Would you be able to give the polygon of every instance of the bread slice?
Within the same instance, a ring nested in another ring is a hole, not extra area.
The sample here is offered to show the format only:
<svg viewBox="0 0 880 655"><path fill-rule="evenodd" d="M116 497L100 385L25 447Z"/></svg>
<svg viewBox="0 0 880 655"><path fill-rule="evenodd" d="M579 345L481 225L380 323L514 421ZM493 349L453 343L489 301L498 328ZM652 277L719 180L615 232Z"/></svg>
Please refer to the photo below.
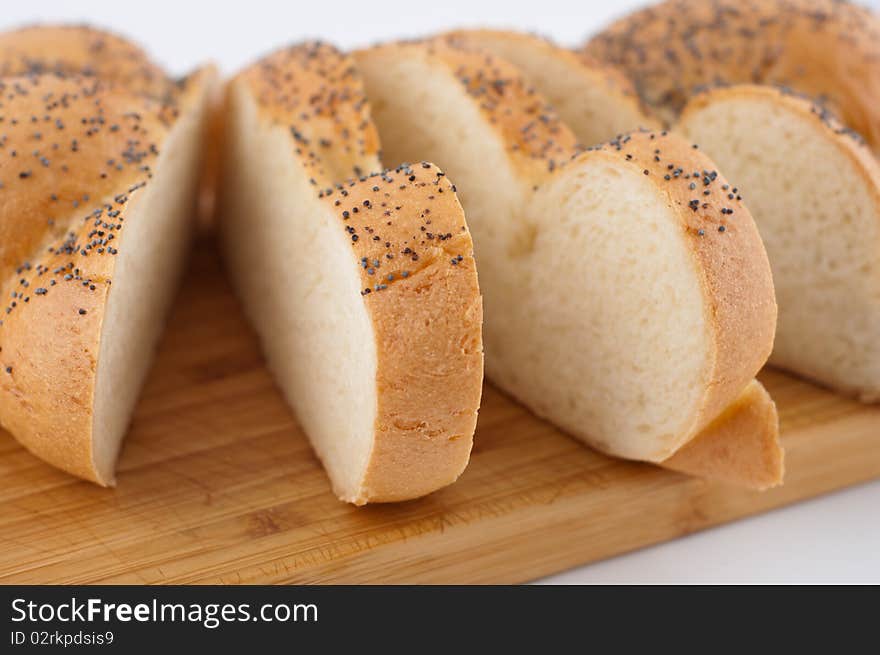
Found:
<svg viewBox="0 0 880 655"><path fill-rule="evenodd" d="M577 53L557 46L548 40L524 33L496 30L459 30L448 35L454 43L485 50L515 65L528 84L534 87L552 106L582 144L591 145L607 141L622 133L644 128L656 129L659 124L643 110L633 84L620 72L582 53Z"/></svg>
<svg viewBox="0 0 880 655"><path fill-rule="evenodd" d="M823 101L829 109L837 113L848 126L864 135L876 153L880 148L880 17L856 4L834 0L712 0L669 0L624 17L591 39L583 50L601 61L619 68L633 80L643 100L671 123L698 87L720 83L785 85Z"/></svg>
<svg viewBox="0 0 880 655"><path fill-rule="evenodd" d="M386 154L405 161L421 151L456 178L474 237L486 310L484 331L487 373L494 382L536 412L592 446L612 455L663 463L712 423L747 387L771 350L776 310L766 254L748 210L739 201L726 199L727 182L701 152L666 132L638 132L577 155L575 136L509 63L441 40L381 46L356 53ZM766 423L758 438L779 453L776 431ZM754 476L743 472L742 482L749 485Z"/></svg>
<svg viewBox="0 0 880 655"><path fill-rule="evenodd" d="M880 188L880 165L862 139L821 108L801 97L772 87L745 85L711 90L694 98L683 113L679 129L704 147L741 186L731 193L743 194L757 221L770 258L779 305L778 329L772 363L868 401L880 400Z"/></svg>
<svg viewBox="0 0 880 655"><path fill-rule="evenodd" d="M308 43L276 52L237 75L228 86L223 173L219 204L222 241L231 278L260 339L273 373L327 471L338 497L354 504L404 500L421 496L455 481L468 463L482 387L482 308L470 236L454 187L440 170L427 162L383 171L379 158L379 142L354 62L326 44Z"/></svg>
<svg viewBox="0 0 880 655"><path fill-rule="evenodd" d="M52 61L51 71L2 78L2 147L0 151L0 331L0 423L25 446L50 464L103 485L113 484L116 459L185 260L198 175L205 99L212 77L205 71L174 85L166 81L162 100L96 76L72 74L83 61L40 52L43 46L59 46L61 54L71 52L37 29L28 31L33 42L25 60L9 55L11 40L17 52L27 49L20 33L0 36L0 51L7 55L0 68L10 73L24 60L28 71L47 71L40 61ZM72 42L81 40L78 31L66 31Z"/></svg>

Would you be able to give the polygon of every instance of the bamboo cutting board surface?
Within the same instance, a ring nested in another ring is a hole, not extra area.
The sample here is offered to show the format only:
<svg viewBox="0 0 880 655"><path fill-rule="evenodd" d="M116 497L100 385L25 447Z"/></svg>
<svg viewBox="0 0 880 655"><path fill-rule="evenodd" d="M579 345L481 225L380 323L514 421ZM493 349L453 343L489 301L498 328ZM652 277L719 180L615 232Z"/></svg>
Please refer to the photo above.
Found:
<svg viewBox="0 0 880 655"><path fill-rule="evenodd" d="M766 493L750 492L697 480L651 466L609 459L577 444L487 384L471 464L458 483L417 502L356 508L337 502L319 464L263 364L255 337L246 325L210 242L199 243L121 457L117 489L102 489L54 470L27 453L8 434L0 433L0 583L480 583L525 581L880 476L880 408L866 407L777 372L768 370L760 377L779 404L786 451L786 485Z"/></svg>

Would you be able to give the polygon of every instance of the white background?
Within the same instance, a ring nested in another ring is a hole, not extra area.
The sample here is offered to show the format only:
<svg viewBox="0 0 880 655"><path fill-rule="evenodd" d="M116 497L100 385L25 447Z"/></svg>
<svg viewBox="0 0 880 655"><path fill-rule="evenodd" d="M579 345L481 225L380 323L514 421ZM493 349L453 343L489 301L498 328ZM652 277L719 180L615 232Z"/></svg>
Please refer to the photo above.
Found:
<svg viewBox="0 0 880 655"><path fill-rule="evenodd" d="M511 2L381 0L375 1L314 0L305 3L280 0L241 0L235 3L217 2L86 0L71 2L35 1L4 2L0 16L0 28L53 19L74 20L111 28L137 40L171 71L180 74L209 59L217 62L225 72L231 72L273 48L306 38L321 38L346 48L397 37L412 37L452 27L481 26L520 28L549 36L572 46L613 18L640 4L642 0L596 2L588 0ZM880 582L880 481L798 505L556 576L547 581L561 583L606 582L722 582ZM880 0L867 0L867 4L880 8Z"/></svg>

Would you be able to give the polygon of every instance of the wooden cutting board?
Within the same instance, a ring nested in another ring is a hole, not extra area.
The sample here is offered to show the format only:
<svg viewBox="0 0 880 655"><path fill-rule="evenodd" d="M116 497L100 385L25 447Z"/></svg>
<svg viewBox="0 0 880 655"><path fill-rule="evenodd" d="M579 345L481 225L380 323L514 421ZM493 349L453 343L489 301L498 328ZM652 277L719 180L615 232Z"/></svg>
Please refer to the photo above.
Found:
<svg viewBox="0 0 880 655"><path fill-rule="evenodd" d="M487 384L470 467L456 484L420 501L356 508L336 501L320 466L264 366L255 337L245 323L210 242L200 242L125 445L116 489L104 489L76 480L45 465L0 431L0 583L391 583L485 583L525 581L880 476L880 407L866 407L772 370L760 377L779 404L786 451L786 485L765 493L749 492L693 479L655 467L610 459L579 445Z"/></svg>

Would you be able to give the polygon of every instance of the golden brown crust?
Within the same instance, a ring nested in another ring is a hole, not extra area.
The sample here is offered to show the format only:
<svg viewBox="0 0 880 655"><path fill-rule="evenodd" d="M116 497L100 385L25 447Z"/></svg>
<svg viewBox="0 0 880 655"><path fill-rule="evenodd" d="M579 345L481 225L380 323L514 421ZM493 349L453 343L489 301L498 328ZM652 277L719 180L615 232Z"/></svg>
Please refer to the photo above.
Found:
<svg viewBox="0 0 880 655"><path fill-rule="evenodd" d="M475 52L443 36L430 40L381 46L365 53L393 52L402 57L425 56L448 69L473 99L488 122L492 124L515 166L538 183L567 161L579 148L575 135L563 122L542 96L526 82L515 66L486 52Z"/></svg>
<svg viewBox="0 0 880 655"><path fill-rule="evenodd" d="M46 74L0 81L3 99L0 115L4 129L4 146L0 151L0 272L4 304L0 318L0 422L32 452L59 467L87 479L99 481L92 465L92 415L96 365L103 313L112 278L117 247L121 245L129 201L147 184L167 130L166 108L147 98L132 96L92 78Z"/></svg>
<svg viewBox="0 0 880 655"><path fill-rule="evenodd" d="M37 302L35 298L9 315L0 329L0 367L0 419L4 428L32 453L53 465L77 476L101 483L92 462L92 429L93 403L100 333L108 287L102 281L93 292L76 281L53 286L47 297Z"/></svg>
<svg viewBox="0 0 880 655"><path fill-rule="evenodd" d="M80 220L107 196L125 192L130 186L146 180L169 121L164 107L149 99L132 96L95 79L51 74L0 79L3 143L0 153L0 175L3 215L0 225L0 279L7 280L15 269L25 264L46 241L65 241L75 216Z"/></svg>
<svg viewBox="0 0 880 655"><path fill-rule="evenodd" d="M503 44L508 47L537 52L554 57L570 65L572 71L612 93L631 98L637 107L639 99L634 86L630 80L619 71L602 63L595 58L585 53L568 50L556 45L551 39L523 32L487 29L470 29L466 30L456 30L445 35L452 43L478 48L490 49L493 44Z"/></svg>
<svg viewBox="0 0 880 655"><path fill-rule="evenodd" d="M625 114L637 117L637 122L626 127L630 130L641 127L652 128L656 124L641 101L632 82L618 70L583 52L575 52L556 45L549 39L521 32L485 29L457 30L446 35L450 42L462 46L488 50L504 60L507 53L517 53L517 60L510 58L511 63L516 64L520 57L541 60L551 58L564 68L573 84L594 88L615 99ZM527 75L529 82L551 100L550 96L541 87L541 80Z"/></svg>
<svg viewBox="0 0 880 655"><path fill-rule="evenodd" d="M317 197L333 211L351 244L362 278L361 296L372 320L376 340L378 405L373 448L359 493L342 499L358 504L403 500L421 496L455 480L468 462L482 387L482 309L471 240L454 187L434 165L422 163L381 172L378 135L372 123L361 80L352 59L323 43L308 43L274 53L239 75L249 86L265 121L288 128L293 151L311 176Z"/></svg>
<svg viewBox="0 0 880 655"><path fill-rule="evenodd" d="M610 93L629 99L632 107L648 116L651 110L641 102L641 98L631 80L619 70L602 62L596 58L584 52L567 50L549 42L549 47L545 46L546 51L552 51L555 56L573 61L565 53L569 53L579 62L581 74L587 79L594 83L599 84ZM644 125L650 129L650 125Z"/></svg>
<svg viewBox="0 0 880 655"><path fill-rule="evenodd" d="M152 62L144 51L129 41L113 34L86 26L58 25L40 25L26 27L0 34L0 77L31 74L59 73L92 76L118 84L135 93L164 97L173 91L173 84L162 69Z"/></svg>
<svg viewBox="0 0 880 655"><path fill-rule="evenodd" d="M585 45L585 52L620 69L632 78L643 100L672 121L698 87L706 85L748 83L782 85L827 101L830 108L839 113L848 126L864 135L875 150L880 150L880 19L869 10L838 0L670 0L634 13L611 25Z"/></svg>
<svg viewBox="0 0 880 655"><path fill-rule="evenodd" d="M662 466L688 474L721 481L743 487L761 490L782 484L784 473L784 453L779 440L779 422L775 404L761 384L756 380L749 384L737 400L721 415L692 440L668 459L662 462Z"/></svg>
<svg viewBox="0 0 880 655"><path fill-rule="evenodd" d="M623 136L607 144L590 150L611 154L642 170L669 199L670 206L679 216L708 300L709 312L707 323L715 333L711 337L716 349L704 401L693 425L695 432L712 421L732 402L766 362L773 345L777 310L769 262L753 218L737 193L738 189L719 173L711 160L696 147L669 133L642 131Z"/></svg>
<svg viewBox="0 0 880 655"><path fill-rule="evenodd" d="M347 188L349 193L337 207L338 192L325 197L352 236L355 255L361 263L362 292L374 326L377 351L378 410L373 451L357 503L402 500L420 496L454 481L466 466L469 457L482 388L482 308L472 244L463 213L450 181L432 164L423 163L372 176Z"/></svg>
<svg viewBox="0 0 880 655"><path fill-rule="evenodd" d="M263 115L273 122L285 125L289 129L295 152L311 175L312 182L318 189L326 189L353 177L358 177L381 170L379 159L379 138L371 119L361 80L354 61L331 46L321 42L310 42L276 51L240 73L236 78L248 85Z"/></svg>

